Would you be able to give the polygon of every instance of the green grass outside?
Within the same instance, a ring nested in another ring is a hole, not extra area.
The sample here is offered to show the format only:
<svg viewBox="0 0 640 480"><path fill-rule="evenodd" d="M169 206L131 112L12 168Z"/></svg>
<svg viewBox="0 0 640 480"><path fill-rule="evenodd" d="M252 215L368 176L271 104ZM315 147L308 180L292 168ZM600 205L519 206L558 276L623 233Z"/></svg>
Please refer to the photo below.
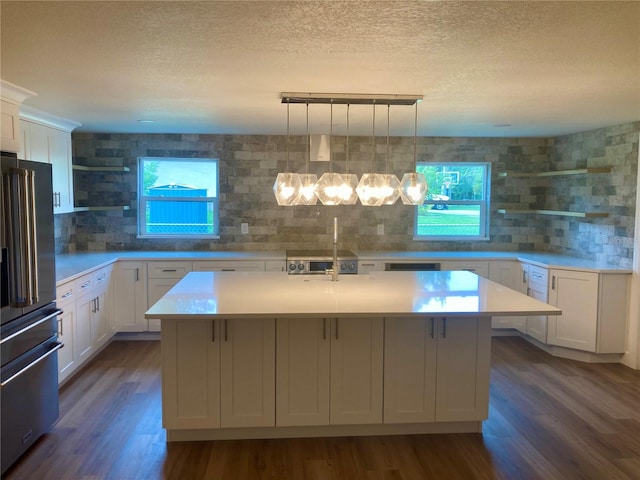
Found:
<svg viewBox="0 0 640 480"><path fill-rule="evenodd" d="M449 205L447 210L437 210L431 209L431 205L419 207L417 231L417 235L422 236L478 236L480 233L480 207L476 205L472 206L462 205Z"/></svg>

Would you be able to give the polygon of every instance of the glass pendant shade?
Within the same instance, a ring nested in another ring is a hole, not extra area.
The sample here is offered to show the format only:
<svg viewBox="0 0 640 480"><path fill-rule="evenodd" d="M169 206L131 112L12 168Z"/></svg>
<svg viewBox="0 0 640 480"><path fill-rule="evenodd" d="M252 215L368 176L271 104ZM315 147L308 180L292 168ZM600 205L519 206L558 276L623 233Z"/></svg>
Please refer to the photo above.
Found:
<svg viewBox="0 0 640 480"><path fill-rule="evenodd" d="M404 174L400 184L400 193L403 205L422 205L426 197L428 190L425 174L413 172Z"/></svg>
<svg viewBox="0 0 640 480"><path fill-rule="evenodd" d="M273 185L273 189L278 205L283 206L289 206L296 205L300 196L301 183L299 175L296 173L278 173L276 180Z"/></svg>
<svg viewBox="0 0 640 480"><path fill-rule="evenodd" d="M382 189L384 185L384 180L382 174L372 173L366 173L361 176L361 178L356 189L356 191L359 199L362 205L367 206L380 206L383 200L382 193Z"/></svg>
<svg viewBox="0 0 640 480"><path fill-rule="evenodd" d="M323 205L340 205L342 201L342 192L345 190L346 186L341 174L332 172L327 172L322 175L316 184L314 191Z"/></svg>
<svg viewBox="0 0 640 480"><path fill-rule="evenodd" d="M300 194L297 201L297 205L317 205L318 198L314 190L318 179L316 174L306 174L301 174L300 177L301 186L300 187Z"/></svg>
<svg viewBox="0 0 640 480"><path fill-rule="evenodd" d="M383 174L382 177L383 182L380 195L382 196L381 205L393 205L400 197L400 182L396 175L392 174Z"/></svg>
<svg viewBox="0 0 640 480"><path fill-rule="evenodd" d="M353 174L342 174L343 184L340 191L341 205L353 205L357 203L358 199L358 195L356 190L358 185L358 180L357 175Z"/></svg>

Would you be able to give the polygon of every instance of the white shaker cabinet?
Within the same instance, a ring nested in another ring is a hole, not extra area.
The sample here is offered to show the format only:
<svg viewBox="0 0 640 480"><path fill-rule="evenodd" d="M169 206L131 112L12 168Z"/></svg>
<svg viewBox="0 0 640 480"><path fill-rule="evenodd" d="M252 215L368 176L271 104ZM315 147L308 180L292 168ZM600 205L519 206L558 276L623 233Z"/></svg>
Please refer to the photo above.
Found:
<svg viewBox="0 0 640 480"><path fill-rule="evenodd" d="M489 279L504 286L512 289L521 293L526 294L527 285L525 273L521 263L515 260L509 261L498 260L489 262ZM526 317L522 316L497 316L492 318L492 328L515 328L523 332L526 330Z"/></svg>
<svg viewBox="0 0 640 480"><path fill-rule="evenodd" d="M548 336L548 344L597 353L625 353L626 308L628 295L628 275L550 269L549 296L549 303L562 309L562 314L556 317L549 317Z"/></svg>
<svg viewBox="0 0 640 480"><path fill-rule="evenodd" d="M147 309L153 305L173 287L185 275L192 270L192 263L183 261L168 261L164 262L155 261L147 263ZM161 327L159 319L147 319L147 325L146 330L151 331L160 331Z"/></svg>
<svg viewBox="0 0 640 480"><path fill-rule="evenodd" d="M74 208L71 131L80 125L35 109L23 107L20 117L20 129L22 136L20 157L29 160L52 164L53 202L55 214L72 212Z"/></svg>
<svg viewBox="0 0 640 480"><path fill-rule="evenodd" d="M278 318L277 323L277 337L276 364L277 368L276 383L276 426L329 425L330 381L330 335L328 319L308 318Z"/></svg>
<svg viewBox="0 0 640 480"><path fill-rule="evenodd" d="M0 79L0 150L4 151L17 153L21 151L21 137L19 121L19 113L21 105L27 98L37 95L36 93L14 84Z"/></svg>
<svg viewBox="0 0 640 480"><path fill-rule="evenodd" d="M58 340L64 344L64 347L58 351L58 383L64 381L76 367L76 360L74 336L75 334L75 309L74 280L61 285L56 288L57 293L56 304L63 312L58 318Z"/></svg>
<svg viewBox="0 0 640 480"><path fill-rule="evenodd" d="M113 307L113 316L112 323L118 332L140 332L146 330L147 324L144 314L147 309L147 285L146 262L132 261L117 261L113 275L112 289L115 300Z"/></svg>
<svg viewBox="0 0 640 480"><path fill-rule="evenodd" d="M277 426L289 426L351 424L376 424L382 421L383 318L355 318L322 319L314 318L277 319Z"/></svg>
<svg viewBox="0 0 640 480"><path fill-rule="evenodd" d="M212 261L197 261L193 262L193 271L248 271L246 272L254 271L256 272L265 271L265 261L255 260L214 260Z"/></svg>
<svg viewBox="0 0 640 480"><path fill-rule="evenodd" d="M528 264L525 267L527 282L527 295L540 301L547 303L548 299L547 289L548 277L548 269L534 265ZM525 333L531 337L543 343L547 343L547 333L548 321L546 315L535 315L526 317L526 329Z"/></svg>
<svg viewBox="0 0 640 480"><path fill-rule="evenodd" d="M234 318L211 320L165 320L161 333L163 345L162 356L163 426L168 429L198 429L275 426L275 319Z"/></svg>
<svg viewBox="0 0 640 480"><path fill-rule="evenodd" d="M489 318L423 317L419 318L385 318L384 415L384 423L411 423L434 422L479 421L487 418L489 397L490 347L491 330Z"/></svg>

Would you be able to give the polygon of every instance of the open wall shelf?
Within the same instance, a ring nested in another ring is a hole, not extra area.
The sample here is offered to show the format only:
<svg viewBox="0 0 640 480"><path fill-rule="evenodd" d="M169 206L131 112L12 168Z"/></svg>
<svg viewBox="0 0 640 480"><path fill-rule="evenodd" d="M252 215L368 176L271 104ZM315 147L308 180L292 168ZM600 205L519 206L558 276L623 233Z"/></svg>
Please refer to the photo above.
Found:
<svg viewBox="0 0 640 480"><path fill-rule="evenodd" d="M74 212L93 211L123 211L128 210L131 208L127 205L128 206L105 206L83 207L74 207Z"/></svg>
<svg viewBox="0 0 640 480"><path fill-rule="evenodd" d="M564 216L584 218L604 218L609 216L609 213L599 212L577 212L567 211L545 210L529 210L507 209L498 209L497 212L503 214L536 214L543 215Z"/></svg>
<svg viewBox="0 0 640 480"><path fill-rule="evenodd" d="M529 173L525 172L511 172L507 171L498 173L498 177L511 177L515 178L538 177L563 176L571 175L590 174L597 174L610 173L612 168L608 166L606 167L596 167L580 169L549 171Z"/></svg>
<svg viewBox="0 0 640 480"><path fill-rule="evenodd" d="M90 166L76 165L72 165L73 170L81 171L98 172L100 171L105 172L128 172L131 170L127 167L121 166Z"/></svg>

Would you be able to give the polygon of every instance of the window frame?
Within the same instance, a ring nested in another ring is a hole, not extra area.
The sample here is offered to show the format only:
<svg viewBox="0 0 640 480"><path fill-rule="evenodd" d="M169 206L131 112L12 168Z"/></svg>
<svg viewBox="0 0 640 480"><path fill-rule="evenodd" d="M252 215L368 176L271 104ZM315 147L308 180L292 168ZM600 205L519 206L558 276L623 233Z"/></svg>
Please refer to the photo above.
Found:
<svg viewBox="0 0 640 480"><path fill-rule="evenodd" d="M138 187L137 198L138 211L137 220L137 238L152 239L156 238L173 239L219 239L220 224L219 211L219 196L220 188L219 165L219 159L215 158L195 158L173 157L138 157L138 174L137 183ZM152 196L144 195L144 176L143 161L176 162L193 162L211 163L215 172L216 180L216 195L204 197L178 197ZM163 201L197 203L213 203L213 232L205 234L199 233L148 233L146 218L147 204L151 201Z"/></svg>
<svg viewBox="0 0 640 480"><path fill-rule="evenodd" d="M415 206L414 215L413 240L416 241L490 241L490 235L489 227L490 223L491 178L491 162L434 162L417 162L416 172L419 166L433 166L464 167L481 166L484 170L483 180L484 184L483 196L483 200L446 200L447 205L479 205L480 209L479 230L479 235L468 236L466 235L418 235L419 206ZM439 202L432 200L428 200L428 193L422 205L434 205Z"/></svg>

